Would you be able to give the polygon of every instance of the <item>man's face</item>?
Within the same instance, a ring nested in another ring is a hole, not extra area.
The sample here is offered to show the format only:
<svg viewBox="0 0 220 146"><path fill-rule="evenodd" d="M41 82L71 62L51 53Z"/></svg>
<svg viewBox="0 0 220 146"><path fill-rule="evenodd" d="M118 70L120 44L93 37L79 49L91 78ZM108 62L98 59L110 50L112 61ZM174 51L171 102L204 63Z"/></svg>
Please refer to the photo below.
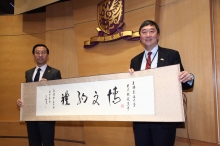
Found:
<svg viewBox="0 0 220 146"><path fill-rule="evenodd" d="M140 34L140 40L141 42L148 51L150 51L157 45L159 38L159 34L158 34L155 26L149 25L147 26L145 26L141 29Z"/></svg>
<svg viewBox="0 0 220 146"><path fill-rule="evenodd" d="M42 46L38 46L37 48L36 46L34 53L34 57L38 66L40 67L46 64L47 62L47 60L49 56L49 54L47 54L47 52L46 48Z"/></svg>

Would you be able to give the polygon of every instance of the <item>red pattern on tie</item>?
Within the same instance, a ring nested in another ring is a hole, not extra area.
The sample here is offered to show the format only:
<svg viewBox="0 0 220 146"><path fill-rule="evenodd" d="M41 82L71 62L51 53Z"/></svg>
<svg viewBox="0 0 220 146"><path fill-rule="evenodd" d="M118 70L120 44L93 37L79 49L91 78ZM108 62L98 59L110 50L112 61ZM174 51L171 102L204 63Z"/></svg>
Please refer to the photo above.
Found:
<svg viewBox="0 0 220 146"><path fill-rule="evenodd" d="M151 67L151 56L152 52L148 52L148 56L146 64L146 69L150 69Z"/></svg>

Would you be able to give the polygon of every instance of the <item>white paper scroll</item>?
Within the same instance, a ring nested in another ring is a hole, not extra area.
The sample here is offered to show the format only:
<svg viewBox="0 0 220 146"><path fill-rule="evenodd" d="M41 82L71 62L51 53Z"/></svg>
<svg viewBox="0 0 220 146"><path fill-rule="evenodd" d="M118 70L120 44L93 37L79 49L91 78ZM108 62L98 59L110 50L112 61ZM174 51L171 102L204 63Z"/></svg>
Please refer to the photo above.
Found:
<svg viewBox="0 0 220 146"><path fill-rule="evenodd" d="M180 122L185 121L183 106L181 84L178 79L178 75L180 71L179 65L173 65L171 66L163 67L135 72L132 76L128 73L123 73L103 75L84 77L65 79L48 81L25 83L21 83L21 98L24 104L24 105L21 109L20 120L23 121L131 121Z"/></svg>
<svg viewBox="0 0 220 146"><path fill-rule="evenodd" d="M90 82L77 83L67 84L54 85L50 86L41 86L37 87L37 98L36 115L39 116L52 116L63 115L150 115L155 114L154 105L154 97L153 74L148 76L126 79L111 80Z"/></svg>

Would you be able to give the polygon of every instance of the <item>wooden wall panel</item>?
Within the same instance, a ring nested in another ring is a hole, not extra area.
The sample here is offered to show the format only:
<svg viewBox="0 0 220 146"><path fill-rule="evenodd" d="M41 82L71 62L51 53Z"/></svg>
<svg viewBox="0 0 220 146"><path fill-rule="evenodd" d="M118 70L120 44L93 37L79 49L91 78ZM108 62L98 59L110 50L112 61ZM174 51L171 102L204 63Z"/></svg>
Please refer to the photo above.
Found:
<svg viewBox="0 0 220 146"><path fill-rule="evenodd" d="M56 127L55 131L56 129L55 138L56 140L61 139L68 141L68 140L71 141L76 141L71 143L83 143L85 142L84 135L83 125L82 122L78 121L79 122L72 122L68 121L64 122L63 120L63 122L59 121L60 122L56 122Z"/></svg>
<svg viewBox="0 0 220 146"><path fill-rule="evenodd" d="M23 137L27 136L26 123L24 122L0 122L0 136L14 136Z"/></svg>
<svg viewBox="0 0 220 146"><path fill-rule="evenodd" d="M214 98L215 100L213 77L212 39L210 11L210 5L209 1L189 0L182 0L172 3L168 4L161 7L160 18L161 33L160 40L160 45L166 47L178 50L180 52L183 65L186 71L192 72L195 76L195 82L193 92L187 92L188 99L187 112L189 136L192 139L216 143L217 141L216 137L217 133L216 132L215 109ZM186 129L179 129L176 134L181 137L186 137Z"/></svg>
<svg viewBox="0 0 220 146"><path fill-rule="evenodd" d="M2 106L0 108L0 135L11 136L26 136L26 130L25 123L19 122L19 109L16 105L16 100L20 95L20 82L24 82L24 72L35 65L31 51L33 46L37 43L45 43L51 51L50 58L48 64L61 70L62 77L65 78L124 72L129 68L130 60L133 56L144 50L138 42L122 40L106 43L101 43L90 49L83 49L83 43L92 37L97 35L96 27L98 27L97 20L97 4L101 1L95 0L91 0L86 4L82 1L72 0L65 2L47 6L47 12L43 13L28 15L4 16L0 17L0 37L0 42L1 46L0 51L1 56L0 59L0 88L1 96L0 101ZM161 34L159 44L162 46L175 49L179 51L181 55L183 64L186 70L194 73L196 82L194 87L193 92L187 92L188 100L188 109L187 114L189 122L188 126L190 139L194 139L194 145L210 145L217 142L217 133L215 103L215 97L213 53L216 51L216 58L217 80L218 85L220 81L218 77L219 71L219 38L219 9L220 5L218 0L213 0L215 3L215 51L213 51L212 45L211 18L209 1L191 0L141 0L133 1L125 0L125 5L124 30L138 31L140 23L147 19L157 20L159 17L159 24L161 28ZM132 127L132 123L128 122L57 122L56 129L56 145L91 146L106 145L126 145L130 146L134 145ZM25 146L27 143L27 139L5 139L1 138L0 145L14 145L18 143ZM187 137L186 129L178 129L177 134L178 137ZM188 144L180 140L175 143L179 146ZM70 140L72 142L66 142L65 137Z"/></svg>
<svg viewBox="0 0 220 146"><path fill-rule="evenodd" d="M85 146L85 144L78 143L70 142L59 141L55 141L55 146Z"/></svg>
<svg viewBox="0 0 220 146"><path fill-rule="evenodd" d="M217 100L216 98L218 112L215 114L218 114L217 121L218 119L218 142L220 142L220 113L219 115L220 111L220 40L219 42L220 38L220 1L218 0L214 0L212 1L213 11L213 15L214 19L213 23L214 31L214 42L215 56L216 72L217 78L216 82L217 90Z"/></svg>
<svg viewBox="0 0 220 146"><path fill-rule="evenodd" d="M3 35L13 35L24 34L23 30L22 32L22 26L23 24L22 19L23 21L23 16L21 15L17 16L1 16L0 23L0 27L5 29L1 29L0 33L1 37Z"/></svg>
<svg viewBox="0 0 220 146"><path fill-rule="evenodd" d="M19 145L17 144L24 146L28 146L27 133L26 127L26 123L24 122L0 122L0 145L3 146L10 146Z"/></svg>
<svg viewBox="0 0 220 146"><path fill-rule="evenodd" d="M126 14L127 13L130 13L128 12L143 8L151 6L155 6L155 3L159 0L138 0L134 1L124 0L125 5L124 9ZM152 11L146 11L144 14L151 12L150 13L151 15Z"/></svg>
<svg viewBox="0 0 220 146"><path fill-rule="evenodd" d="M46 43L49 48L51 51L50 58L48 64L60 70L62 78L66 78L77 77L78 75L77 56L75 44L74 22L73 17L73 5L72 1L67 1L69 2L58 3L60 4L52 5L47 7L46 18ZM65 10L63 11L56 11L58 10Z"/></svg>
<svg viewBox="0 0 220 146"><path fill-rule="evenodd" d="M56 122L55 137L55 145L58 146L83 146L85 145L84 136L82 125L82 123L80 122ZM24 122L0 122L0 145L4 146L5 145L13 146L16 145L28 146L28 140L27 136L26 123Z"/></svg>
<svg viewBox="0 0 220 146"><path fill-rule="evenodd" d="M24 22L22 24L22 32L28 34L40 34L38 33L44 34L45 32L45 23L46 25L45 13L37 13L33 14L24 14L23 16L23 20L20 22Z"/></svg>
<svg viewBox="0 0 220 146"><path fill-rule="evenodd" d="M40 34L36 34L38 35L22 35L18 37L16 36L0 36L0 42L1 46L0 53L1 54L0 61L0 67L1 65L0 72L1 76L0 77L1 82L0 83L0 88L1 96L0 101L2 105L0 108L1 112L0 111L1 115L0 120L5 121L3 120L10 121L15 121L19 119L19 109L16 105L16 100L21 97L20 96L20 84L21 82L25 82L25 71L30 68L35 66L35 65L32 54L32 49L33 45L37 42L41 42L42 43L44 42L44 35Z"/></svg>
<svg viewBox="0 0 220 146"><path fill-rule="evenodd" d="M86 2L86 3L83 1L76 0L72 0L73 2L74 18L74 22L75 26L77 24L93 21L97 21L97 7L98 3L102 2L99 0L91 0Z"/></svg>
<svg viewBox="0 0 220 146"><path fill-rule="evenodd" d="M84 122L85 132L86 146L134 146L134 139L132 126L132 122Z"/></svg>
<svg viewBox="0 0 220 146"><path fill-rule="evenodd" d="M61 30L66 29L72 28L74 27L73 12L73 3L72 1L68 1L68 2L59 3L46 7L46 31L51 31L61 29Z"/></svg>
<svg viewBox="0 0 220 146"><path fill-rule="evenodd" d="M77 57L76 51L74 45L74 31L71 27L71 29L66 30L61 30L51 31L46 33L46 43L49 48L51 51L49 58L48 64L60 70L62 78L67 78L76 77L78 76Z"/></svg>
<svg viewBox="0 0 220 146"><path fill-rule="evenodd" d="M217 143L213 143L197 140L183 138L177 137L176 138L175 146L219 146L219 144Z"/></svg>
<svg viewBox="0 0 220 146"><path fill-rule="evenodd" d="M1 138L0 141L0 145L3 146L14 146L20 144L18 145L24 146L28 146L28 143L26 138Z"/></svg>
<svg viewBox="0 0 220 146"><path fill-rule="evenodd" d="M0 32L0 42L1 46L0 51L1 56L0 59L0 67L1 65L0 72L1 76L0 77L1 82L0 83L0 88L1 96L0 101L2 105L0 108L0 121L19 121L19 109L16 105L16 101L20 96L20 83L25 81L25 71L30 68L35 66L32 54L32 49L36 42L43 43L45 42L45 35L41 33L45 31L44 25L45 27L45 15L40 13L32 15L37 19L28 19L31 18L25 15L24 16L20 15L16 16L2 16L0 20L0 28L2 28ZM35 30L38 30L37 34ZM36 25L38 27L35 29Z"/></svg>
<svg viewBox="0 0 220 146"><path fill-rule="evenodd" d="M0 41L1 47L0 51L1 55L0 62L1 67L0 70L1 75L0 90L2 95L0 100L2 104L1 108L1 121L19 121L19 109L16 105L16 101L20 96L20 83L25 81L24 74L25 71L35 66L35 63L32 54L32 49L35 44L40 43L46 43L51 51L51 57L48 64L57 67L62 66L61 70L63 78L78 76L77 65L77 59L73 44L74 44L73 16L72 3L71 2L61 3L64 5L59 5L54 9L49 7L50 15L46 16L46 14L42 13L30 15L24 15L3 17L3 20L1 24L5 31L1 31ZM55 141L56 145L71 145L75 146L84 145L84 135L82 122L71 122L63 123L57 122L56 129L56 139ZM22 145L28 145L27 138L19 139L19 128L13 125L12 123L2 122L0 126L5 127L8 133L4 133L4 129L0 130L1 136L12 136L11 138L1 138L2 145L15 145L16 142ZM56 8L64 9L63 13L56 13ZM26 127L25 124L21 128L26 135ZM4 125L8 123L13 130L8 130L9 126ZM48 20L44 18L48 16ZM17 137L18 135L18 138L13 138L13 136Z"/></svg>
<svg viewBox="0 0 220 146"><path fill-rule="evenodd" d="M172 3L174 3L180 0L160 0L160 2L159 2L161 6L168 5Z"/></svg>
<svg viewBox="0 0 220 146"><path fill-rule="evenodd" d="M26 15L28 14L24 15L1 16L0 23L0 27L5 29L1 29L0 34L2 36L18 36L24 34L35 34L44 33L45 31L45 13L35 13L37 14Z"/></svg>

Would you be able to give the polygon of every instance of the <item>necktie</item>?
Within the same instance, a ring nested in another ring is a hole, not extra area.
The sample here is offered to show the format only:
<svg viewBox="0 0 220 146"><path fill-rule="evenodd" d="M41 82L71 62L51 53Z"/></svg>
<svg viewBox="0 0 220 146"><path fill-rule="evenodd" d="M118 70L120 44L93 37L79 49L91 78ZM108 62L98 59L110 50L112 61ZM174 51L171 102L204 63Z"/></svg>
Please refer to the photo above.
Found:
<svg viewBox="0 0 220 146"><path fill-rule="evenodd" d="M146 69L149 69L151 66L151 56L152 52L148 52L148 56L146 64Z"/></svg>
<svg viewBox="0 0 220 146"><path fill-rule="evenodd" d="M37 70L36 76L35 74L34 82L39 81L40 73L41 69L39 67Z"/></svg>

